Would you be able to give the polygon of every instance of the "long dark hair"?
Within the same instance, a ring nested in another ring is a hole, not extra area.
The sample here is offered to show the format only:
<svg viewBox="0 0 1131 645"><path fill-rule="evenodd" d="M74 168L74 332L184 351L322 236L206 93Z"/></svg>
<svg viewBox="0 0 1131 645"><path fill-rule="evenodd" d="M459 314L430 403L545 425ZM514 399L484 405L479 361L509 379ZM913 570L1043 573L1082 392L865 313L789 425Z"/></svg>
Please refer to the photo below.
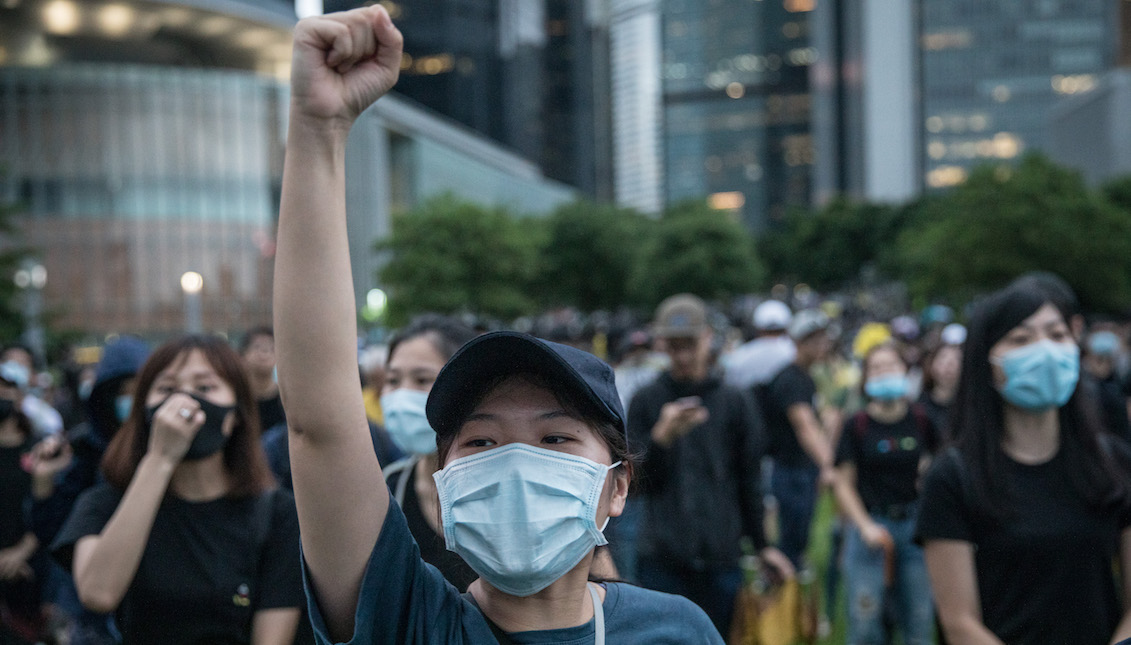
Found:
<svg viewBox="0 0 1131 645"><path fill-rule="evenodd" d="M139 372L137 386L129 416L108 447L102 462L103 473L108 483L123 491L128 486L148 448L149 430L146 420L146 397L161 372L193 350L200 351L219 377L235 392L237 421L223 451L223 461L232 482L231 496L253 496L275 486L259 440L260 432L257 406L239 357L227 342L217 337L198 335L187 335L166 343L153 352Z"/></svg>
<svg viewBox="0 0 1131 645"><path fill-rule="evenodd" d="M457 350L476 336L475 331L457 319L437 314L422 314L412 319L408 325L394 335L388 346L388 357L391 358L398 346L407 341L419 337L426 337L440 356L446 361L452 357Z"/></svg>
<svg viewBox="0 0 1131 645"><path fill-rule="evenodd" d="M1004 400L995 386L989 358L990 349L1013 328L1046 304L1053 304L1068 323L1068 317L1063 309L1043 291L1026 284L1015 284L991 295L977 305L969 323L959 384L952 410L951 424L955 444L965 465L969 486L967 490L975 509L989 517L1000 519L1008 518L1015 491L1007 476L1006 456L1001 446L1004 435ZM1069 401L1059 409L1060 433L1060 457L1065 460L1070 485L1091 507L1104 508L1127 503L1131 486L1100 437L1102 426L1078 384Z"/></svg>

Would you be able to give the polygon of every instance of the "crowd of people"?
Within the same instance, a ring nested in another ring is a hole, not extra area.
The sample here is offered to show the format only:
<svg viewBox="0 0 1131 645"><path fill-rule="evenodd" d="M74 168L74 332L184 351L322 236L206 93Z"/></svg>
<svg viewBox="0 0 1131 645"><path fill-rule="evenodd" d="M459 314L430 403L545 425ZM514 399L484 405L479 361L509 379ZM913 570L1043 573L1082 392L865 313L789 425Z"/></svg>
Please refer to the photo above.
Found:
<svg viewBox="0 0 1131 645"><path fill-rule="evenodd" d="M401 36L382 7L300 21L296 30L292 104L279 227L273 326L251 328L234 347L220 337L188 335L155 346L126 335L106 344L96 365L76 366L54 387L29 350L14 344L0 354L0 644L548 643L744 643L734 616L751 560L772 585L811 574L814 513L823 492L835 498L834 551L826 577L826 617L843 605L849 644L1109 644L1131 639L1131 426L1128 420L1131 328L1117 320L1085 316L1070 287L1051 273L1031 272L955 311L934 305L917 316L846 316L837 305L766 298L739 320L693 294L671 294L643 324L539 334L476 329L455 317L420 315L383 345L358 349L344 200L344 142L353 119L394 84L401 63Z"/></svg>

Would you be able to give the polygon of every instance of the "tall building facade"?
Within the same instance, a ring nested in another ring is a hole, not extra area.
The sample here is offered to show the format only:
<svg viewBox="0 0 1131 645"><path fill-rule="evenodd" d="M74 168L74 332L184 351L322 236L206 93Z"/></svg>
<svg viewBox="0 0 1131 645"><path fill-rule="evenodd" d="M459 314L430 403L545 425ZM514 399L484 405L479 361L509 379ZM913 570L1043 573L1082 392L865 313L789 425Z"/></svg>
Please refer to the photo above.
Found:
<svg viewBox="0 0 1131 645"><path fill-rule="evenodd" d="M547 176L574 186L592 198L607 199L612 197L608 55L607 0L390 0L383 2L404 35L406 53L397 92L507 146L543 168ZM364 4L363 0L325 0L325 11L343 10Z"/></svg>
<svg viewBox="0 0 1131 645"><path fill-rule="evenodd" d="M857 0L853 2L819 2L812 14L810 27L817 58L810 77L813 94L813 134L816 150L813 183L814 202L823 203L836 196L883 202L904 202L918 195L922 187L919 89L919 2L888 3L877 0Z"/></svg>
<svg viewBox="0 0 1131 645"><path fill-rule="evenodd" d="M614 197L617 204L648 213L658 213L664 206L663 145L663 119L661 85L661 39L660 0L610 0L610 44Z"/></svg>
<svg viewBox="0 0 1131 645"><path fill-rule="evenodd" d="M736 211L743 222L753 230L763 229L781 218L790 206L809 205L814 151L811 133L809 71L818 54L810 43L810 14L817 0L720 0L709 2L690 0L662 0L662 91L664 142L665 199L669 202L706 196L716 208Z"/></svg>
<svg viewBox="0 0 1131 645"><path fill-rule="evenodd" d="M1045 150L1049 144L1048 127L1050 109L1062 98L1095 89L1099 74L1112 67L1120 53L1115 40L1120 24L1120 3L1103 0L1026 0L1018 2L985 2L981 0L923 0L921 5L922 35L922 164L926 188L942 188L963 182L972 166L990 161L1011 160L1029 150Z"/></svg>
<svg viewBox="0 0 1131 645"><path fill-rule="evenodd" d="M289 96L288 83L294 8L291 2L258 1L188 2L25 0L0 4L0 204L17 209L22 236L0 238L4 248L26 248L47 270L41 298L52 327L98 335L131 332L160 338L188 327L190 295L204 330L231 333L270 321L274 247ZM540 213L575 197L573 189L545 179L537 166L499 145L403 99L390 95L365 114L354 129L347 150L347 198L358 305L376 284L374 241L388 232L390 215L446 191L490 205L510 205L521 212ZM199 293L185 293L183 275L199 273Z"/></svg>

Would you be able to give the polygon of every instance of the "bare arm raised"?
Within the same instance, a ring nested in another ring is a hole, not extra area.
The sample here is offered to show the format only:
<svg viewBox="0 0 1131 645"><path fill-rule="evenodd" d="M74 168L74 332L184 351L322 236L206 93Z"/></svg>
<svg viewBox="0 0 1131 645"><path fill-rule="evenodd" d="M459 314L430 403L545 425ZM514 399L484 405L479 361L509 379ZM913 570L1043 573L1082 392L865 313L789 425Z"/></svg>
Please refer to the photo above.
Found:
<svg viewBox="0 0 1131 645"><path fill-rule="evenodd" d="M356 362L356 318L346 228L344 163L346 136L358 115L393 86L399 73L403 39L383 8L375 6L301 21L295 28L292 76L292 98L282 193L274 292L274 317L280 390L288 415L293 482L306 564L330 635L340 641L350 639L362 576L388 509L389 499L368 431Z"/></svg>

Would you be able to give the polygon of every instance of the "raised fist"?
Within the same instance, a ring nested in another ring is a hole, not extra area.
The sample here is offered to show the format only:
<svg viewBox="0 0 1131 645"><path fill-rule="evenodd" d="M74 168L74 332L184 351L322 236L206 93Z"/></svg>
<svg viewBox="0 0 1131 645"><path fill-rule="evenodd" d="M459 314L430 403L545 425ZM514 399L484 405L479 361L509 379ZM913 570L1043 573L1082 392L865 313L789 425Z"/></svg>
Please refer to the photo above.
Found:
<svg viewBox="0 0 1131 645"><path fill-rule="evenodd" d="M376 5L349 11L304 19L295 27L291 77L292 105L291 119L310 119L348 127L362 111L392 88L398 78L402 56L403 38L382 6Z"/></svg>

